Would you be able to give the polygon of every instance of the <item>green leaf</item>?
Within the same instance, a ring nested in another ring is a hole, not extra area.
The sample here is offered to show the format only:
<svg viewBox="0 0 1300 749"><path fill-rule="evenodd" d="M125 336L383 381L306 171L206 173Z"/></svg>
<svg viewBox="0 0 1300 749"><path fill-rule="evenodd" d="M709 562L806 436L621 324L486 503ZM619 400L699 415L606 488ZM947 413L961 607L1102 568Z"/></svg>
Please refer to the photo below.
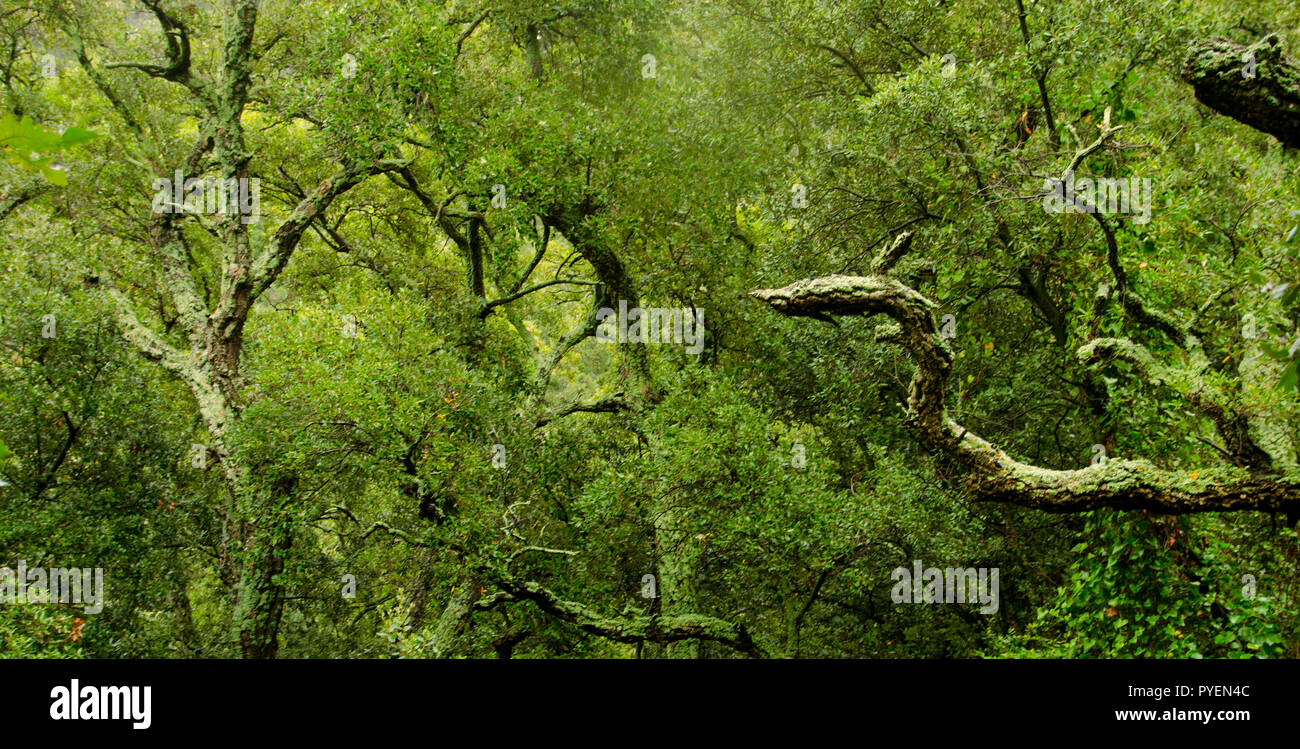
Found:
<svg viewBox="0 0 1300 749"><path fill-rule="evenodd" d="M69 127L64 132L61 139L63 148L67 148L73 146L92 140L100 136L98 133L83 128L73 127Z"/></svg>
<svg viewBox="0 0 1300 749"><path fill-rule="evenodd" d="M1298 371L1298 365L1300 365L1300 359L1295 359L1290 362L1279 381L1278 387L1285 391L1296 389L1298 380L1300 382L1300 371Z"/></svg>
<svg viewBox="0 0 1300 749"><path fill-rule="evenodd" d="M97 133L83 128L71 127L59 134L36 123L29 117L17 118L12 115L0 116L0 154L7 161L27 170L38 172L49 182L58 186L66 186L68 182L66 173L53 167L55 155L59 152L98 137Z"/></svg>

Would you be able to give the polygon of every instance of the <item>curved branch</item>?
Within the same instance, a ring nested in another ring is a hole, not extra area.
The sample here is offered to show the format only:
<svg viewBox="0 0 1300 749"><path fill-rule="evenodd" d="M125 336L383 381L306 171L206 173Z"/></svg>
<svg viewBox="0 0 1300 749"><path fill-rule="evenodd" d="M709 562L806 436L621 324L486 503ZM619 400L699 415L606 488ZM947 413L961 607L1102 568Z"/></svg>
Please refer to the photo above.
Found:
<svg viewBox="0 0 1300 749"><path fill-rule="evenodd" d="M109 69L136 69L144 72L150 76L181 84L210 106L216 104L207 84L191 71L191 48L188 29L185 24L170 15L162 8L160 3L149 0L142 0L143 4L151 10L161 26L167 45L166 55L168 60L165 65L131 62L109 63L104 66Z"/></svg>
<svg viewBox="0 0 1300 749"><path fill-rule="evenodd" d="M1022 463L947 417L943 403L953 360L952 352L936 332L932 312L936 304L916 291L886 276L834 276L799 281L783 288L754 290L750 294L786 316L818 317L826 315L885 314L898 324L892 339L906 349L916 365L909 393L907 423L926 445L946 455L967 469L967 485L975 499L1010 502L1058 513L1108 507L1120 509L1145 509L1174 514L1208 511L1300 511L1300 477L1293 474L1275 477L1256 475L1236 466L1184 472L1160 469L1143 460L1113 460L1078 470L1053 470Z"/></svg>
<svg viewBox="0 0 1300 749"><path fill-rule="evenodd" d="M860 67L849 56L838 50L828 45L817 45L823 50L829 52L843 62L863 85L867 96L872 96L875 92L874 88L870 81Z"/></svg>
<svg viewBox="0 0 1300 749"><path fill-rule="evenodd" d="M505 297L487 302L482 305L479 314L480 318L485 318L497 307L505 305L518 300L527 295L551 286L562 284L585 285L593 286L598 285L594 282L564 278L542 282L523 290L519 290Z"/></svg>

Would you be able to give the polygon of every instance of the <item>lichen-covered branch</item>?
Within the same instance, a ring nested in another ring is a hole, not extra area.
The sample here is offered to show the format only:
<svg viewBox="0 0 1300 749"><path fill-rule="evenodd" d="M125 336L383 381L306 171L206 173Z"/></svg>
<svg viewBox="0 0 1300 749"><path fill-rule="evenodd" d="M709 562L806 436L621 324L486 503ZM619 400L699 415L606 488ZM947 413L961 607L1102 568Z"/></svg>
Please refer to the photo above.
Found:
<svg viewBox="0 0 1300 749"><path fill-rule="evenodd" d="M1249 47L1219 38L1196 41L1191 45L1182 70L1182 78L1192 85L1197 99L1211 108L1257 130L1272 135L1285 145L1294 148L1300 147L1300 65L1282 53L1278 36L1272 33Z"/></svg>
<svg viewBox="0 0 1300 749"><path fill-rule="evenodd" d="M325 211L335 199L370 176L389 171L398 171L409 165L409 159L382 159L366 166L348 166L321 182L304 200L300 201L288 218L277 228L268 247L254 259L249 273L250 295L254 300L273 283L287 264L307 227L317 215Z"/></svg>
<svg viewBox="0 0 1300 749"><path fill-rule="evenodd" d="M109 287L105 293L113 303L117 325L124 338L131 343L147 358L159 364L172 373L183 377L188 368L183 354L165 341L152 330L139 322L129 300L119 290Z"/></svg>
<svg viewBox="0 0 1300 749"><path fill-rule="evenodd" d="M799 281L783 288L755 290L750 294L786 316L820 317L828 315L887 315L898 325L890 339L907 349L916 366L909 391L907 423L925 444L965 467L968 489L976 499L1009 502L1055 512L1079 511L1098 508L1145 509L1174 514L1207 511L1300 511L1300 475L1264 475L1235 465L1191 471L1164 470L1142 460L1111 460L1079 470L1052 470L1023 463L947 417L943 403L954 358L945 341L937 335L932 312L937 305L914 290L885 275L851 276L837 275Z"/></svg>
<svg viewBox="0 0 1300 749"><path fill-rule="evenodd" d="M764 657L764 652L752 639L744 626L707 616L691 614L668 616L605 617L578 603L561 599L538 583L498 574L496 581L505 591L517 599L531 601L548 614L577 626L584 631L613 641L634 644L643 642L664 643L698 640L719 642L752 657Z"/></svg>

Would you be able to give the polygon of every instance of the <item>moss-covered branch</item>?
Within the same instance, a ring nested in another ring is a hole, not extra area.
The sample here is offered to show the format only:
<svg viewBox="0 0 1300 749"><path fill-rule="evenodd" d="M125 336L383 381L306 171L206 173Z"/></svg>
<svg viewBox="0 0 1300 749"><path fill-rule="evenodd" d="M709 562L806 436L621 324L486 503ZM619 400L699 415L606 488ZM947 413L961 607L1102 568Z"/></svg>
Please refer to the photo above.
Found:
<svg viewBox="0 0 1300 749"><path fill-rule="evenodd" d="M496 575L498 584L516 599L532 601L545 612L561 620L574 624L586 632L614 641L633 644L644 642L667 643L694 640L707 640L721 643L752 657L764 657L764 652L752 639L744 626L707 616L691 614L667 616L605 617L578 603L562 599L536 582L518 580L510 576Z"/></svg>
<svg viewBox="0 0 1300 749"><path fill-rule="evenodd" d="M1236 465L1197 471L1163 470L1143 460L1112 460L1080 470L1051 470L1023 463L945 416L944 399L954 357L943 339L937 335L932 313L936 305L918 292L886 276L834 276L799 281L783 288L755 290L750 294L784 315L820 318L829 315L883 314L893 319L898 329L890 339L907 349L916 366L909 392L907 423L923 442L964 466L969 490L976 499L1009 502L1050 511L1065 512L1099 508L1146 509L1172 514L1240 510L1300 512L1300 477L1293 475L1264 475ZM1156 373L1166 372L1163 368L1135 353L1140 363Z"/></svg>
<svg viewBox="0 0 1300 749"><path fill-rule="evenodd" d="M1191 45L1182 70L1182 78L1192 85L1197 99L1213 109L1257 130L1270 134L1289 147L1300 147L1300 66L1282 53L1277 35L1270 35L1248 47L1223 39L1198 40Z"/></svg>

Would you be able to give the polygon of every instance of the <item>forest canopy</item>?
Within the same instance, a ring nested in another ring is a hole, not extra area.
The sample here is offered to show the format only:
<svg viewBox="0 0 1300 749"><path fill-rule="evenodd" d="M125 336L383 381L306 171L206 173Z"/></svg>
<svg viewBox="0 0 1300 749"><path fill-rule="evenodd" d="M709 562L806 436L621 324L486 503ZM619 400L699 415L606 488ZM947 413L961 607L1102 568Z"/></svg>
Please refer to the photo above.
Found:
<svg viewBox="0 0 1300 749"><path fill-rule="evenodd" d="M0 347L0 656L24 658L500 658L1295 657L1300 655L1300 12L1294 1L796 0L268 0L6 0L0 8Z"/></svg>

